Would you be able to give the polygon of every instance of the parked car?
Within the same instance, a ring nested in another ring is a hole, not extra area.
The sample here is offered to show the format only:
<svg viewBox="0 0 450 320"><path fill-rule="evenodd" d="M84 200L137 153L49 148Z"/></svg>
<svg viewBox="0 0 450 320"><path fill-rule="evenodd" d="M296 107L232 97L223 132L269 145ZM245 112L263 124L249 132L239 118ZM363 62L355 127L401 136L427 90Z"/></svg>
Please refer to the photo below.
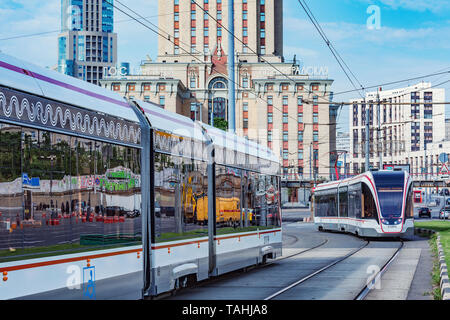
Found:
<svg viewBox="0 0 450 320"><path fill-rule="evenodd" d="M447 206L445 207L440 211L439 216L440 219L449 219L450 210L450 206Z"/></svg>
<svg viewBox="0 0 450 320"><path fill-rule="evenodd" d="M109 206L107 207L106 208L106 215L109 216L122 216L126 214L126 212L123 207L115 206Z"/></svg>
<svg viewBox="0 0 450 320"><path fill-rule="evenodd" d="M419 208L419 213L418 211L419 218L426 216L429 218L431 218L431 211L430 209L426 207L421 207L423 208Z"/></svg>
<svg viewBox="0 0 450 320"><path fill-rule="evenodd" d="M155 201L155 216L157 217L161 217L161 208L158 201Z"/></svg>

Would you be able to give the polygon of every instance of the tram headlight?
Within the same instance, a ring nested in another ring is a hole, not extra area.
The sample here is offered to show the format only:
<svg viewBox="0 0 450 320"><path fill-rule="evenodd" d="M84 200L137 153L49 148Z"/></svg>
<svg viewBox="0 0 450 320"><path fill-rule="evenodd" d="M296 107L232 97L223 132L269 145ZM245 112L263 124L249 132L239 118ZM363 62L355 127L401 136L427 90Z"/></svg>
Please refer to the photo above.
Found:
<svg viewBox="0 0 450 320"><path fill-rule="evenodd" d="M386 219L382 218L381 221L383 224L389 224L389 223Z"/></svg>

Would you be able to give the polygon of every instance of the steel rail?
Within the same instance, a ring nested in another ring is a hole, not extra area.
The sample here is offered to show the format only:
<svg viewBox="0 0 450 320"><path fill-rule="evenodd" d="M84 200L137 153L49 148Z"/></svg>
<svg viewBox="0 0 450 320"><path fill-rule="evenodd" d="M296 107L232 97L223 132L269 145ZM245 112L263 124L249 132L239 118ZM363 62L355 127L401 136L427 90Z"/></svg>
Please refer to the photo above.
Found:
<svg viewBox="0 0 450 320"><path fill-rule="evenodd" d="M370 241L367 241L366 243L355 250L344 256L336 260L322 268L297 281L267 297L263 300L271 300L276 297L304 282L330 268L346 259L352 256L361 250L369 245Z"/></svg>
<svg viewBox="0 0 450 320"><path fill-rule="evenodd" d="M377 273L373 277L371 281L367 283L363 289L360 292L354 299L355 300L364 300L375 285L381 278L391 264L396 258L399 254L404 245L404 241L400 239L401 244L394 254Z"/></svg>

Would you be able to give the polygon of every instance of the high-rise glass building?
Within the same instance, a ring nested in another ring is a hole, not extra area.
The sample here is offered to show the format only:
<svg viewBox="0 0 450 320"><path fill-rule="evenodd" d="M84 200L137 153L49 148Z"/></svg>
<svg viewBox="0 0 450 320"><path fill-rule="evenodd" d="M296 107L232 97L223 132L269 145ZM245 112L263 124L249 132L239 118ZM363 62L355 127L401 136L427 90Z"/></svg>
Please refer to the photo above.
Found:
<svg viewBox="0 0 450 320"><path fill-rule="evenodd" d="M113 29L114 13L112 1L98 0L61 0L61 32L58 37L58 71L65 74L96 84L104 77L104 73L111 67L116 65L117 61L117 35Z"/></svg>

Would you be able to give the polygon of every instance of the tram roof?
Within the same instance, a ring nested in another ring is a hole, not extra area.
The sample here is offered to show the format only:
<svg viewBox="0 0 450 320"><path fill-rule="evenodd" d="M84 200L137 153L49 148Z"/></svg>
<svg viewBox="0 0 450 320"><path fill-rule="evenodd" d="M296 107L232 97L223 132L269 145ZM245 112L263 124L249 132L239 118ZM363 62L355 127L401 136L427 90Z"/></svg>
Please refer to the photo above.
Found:
<svg viewBox="0 0 450 320"><path fill-rule="evenodd" d="M56 71L40 67L5 54L0 53L0 85L23 91L50 99L100 112L128 120L138 122L139 120L131 107L122 96L114 92L70 76L62 74Z"/></svg>
<svg viewBox="0 0 450 320"><path fill-rule="evenodd" d="M189 118L173 112L163 109L157 105L149 102L145 102L138 100L134 101L141 107L148 119L151 125L154 129L161 130L165 132L179 136L193 138L205 142L207 141L202 129L199 125Z"/></svg>
<svg viewBox="0 0 450 320"><path fill-rule="evenodd" d="M276 156L272 151L272 150L256 143L256 142L247 139L236 135L202 123L201 125L205 128L206 132L211 138L214 144L221 147L234 150L240 152L249 154L257 157L275 162L279 162L279 160Z"/></svg>

